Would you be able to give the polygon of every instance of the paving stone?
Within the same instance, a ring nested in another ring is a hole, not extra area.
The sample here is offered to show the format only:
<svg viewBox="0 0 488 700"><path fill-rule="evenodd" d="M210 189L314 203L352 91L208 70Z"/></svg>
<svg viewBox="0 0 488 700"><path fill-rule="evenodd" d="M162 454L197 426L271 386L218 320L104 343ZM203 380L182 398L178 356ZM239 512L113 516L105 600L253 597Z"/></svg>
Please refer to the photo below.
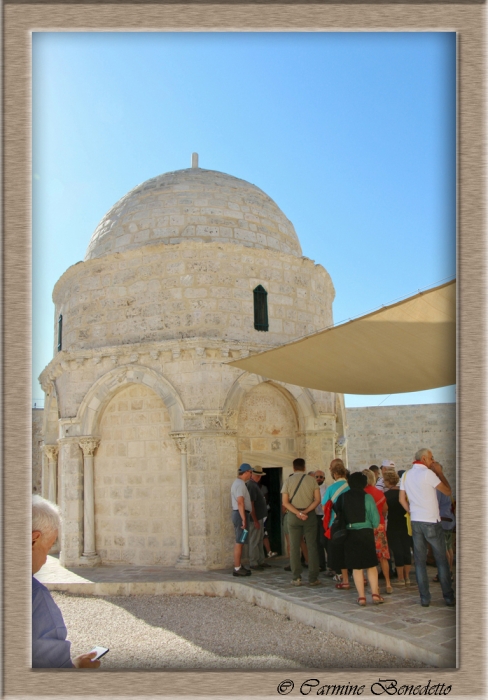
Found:
<svg viewBox="0 0 488 700"><path fill-rule="evenodd" d="M395 620L395 621L384 623L384 627L388 629L400 630L403 629L407 628L406 624Z"/></svg>
<svg viewBox="0 0 488 700"><path fill-rule="evenodd" d="M289 575L278 573L282 567L274 567L275 570L237 580L231 574L230 570L200 572L159 567L104 566L91 569L63 569L55 558L48 556L48 564L41 570L39 578L52 584L58 581L81 585L91 582L112 582L112 585L131 581L143 586L145 582L152 582L156 585L165 585L173 583L206 581L210 585L219 581L239 583L259 595L271 594L287 604L298 605L309 611L311 616L309 624L313 625L314 615L329 614L331 620L343 620L347 624L354 623L354 629L366 629L385 634L385 640L398 639L408 643L417 650L422 648L426 654L434 652L439 654L452 653L455 648L456 618L454 609L445 606L441 594L436 593L436 599L429 608L422 608L419 603L418 591L389 596L382 605L373 606L370 601L370 593L366 592L368 603L364 610L356 605L356 590L338 591L331 579L323 577L323 586L311 588L305 584L298 588L291 587Z"/></svg>

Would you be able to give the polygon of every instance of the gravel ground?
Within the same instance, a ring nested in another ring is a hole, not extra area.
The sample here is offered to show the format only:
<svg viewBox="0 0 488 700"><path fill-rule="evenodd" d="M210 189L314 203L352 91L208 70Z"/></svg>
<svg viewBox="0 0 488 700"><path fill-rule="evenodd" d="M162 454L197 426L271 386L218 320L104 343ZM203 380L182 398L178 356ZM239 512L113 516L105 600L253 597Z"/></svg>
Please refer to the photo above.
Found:
<svg viewBox="0 0 488 700"><path fill-rule="evenodd" d="M72 656L87 652L95 645L110 647L110 651L101 662L104 669L136 668L211 669L254 669L367 668L423 667L420 663L402 659L386 652L332 635L291 620L285 616L232 598L197 596L142 595L101 597L72 595L67 593L53 592L53 597L63 614L72 646Z"/></svg>

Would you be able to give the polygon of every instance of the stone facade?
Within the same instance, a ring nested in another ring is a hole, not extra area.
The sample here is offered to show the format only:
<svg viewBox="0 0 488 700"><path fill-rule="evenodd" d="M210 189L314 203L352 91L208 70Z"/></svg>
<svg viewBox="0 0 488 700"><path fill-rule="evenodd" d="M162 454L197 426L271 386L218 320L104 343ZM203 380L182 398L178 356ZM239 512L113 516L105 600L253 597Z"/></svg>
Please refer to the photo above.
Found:
<svg viewBox="0 0 488 700"><path fill-rule="evenodd" d="M140 384L132 384L114 395L104 411L101 423L101 442L95 458L95 488L97 548L103 560L170 563L176 560L181 546L180 530L164 534L168 520L175 522L181 518L179 455L176 443L170 436L169 414L162 400L151 390ZM229 491L235 475L235 464L248 459L267 468L279 466L291 471L291 462L296 454L307 454L309 464L323 469L327 467L326 457L333 449L333 432L307 432L305 442L298 429L299 418L290 399L281 386L265 382L244 389L234 435L231 431L218 437L199 430L198 436L188 440L190 548L194 565L204 567L207 563L225 560L232 545L232 533L228 533ZM353 472L389 458L395 461L397 469L410 468L416 450L423 446L430 447L443 466L454 492L456 487L456 404L424 404L347 409L348 465ZM43 418L43 409L33 409L33 492L40 491L40 428ZM203 535L198 521L217 505L219 516L208 521L214 537L211 541ZM215 418L200 413L193 416L192 428L215 425ZM70 467L78 474L80 456L77 443L72 441L75 457ZM75 490L75 503L80 494Z"/></svg>
<svg viewBox="0 0 488 700"><path fill-rule="evenodd" d="M231 564L233 531L230 520L230 487L240 462L245 460L288 473L296 455L306 457L309 468L325 467L337 453L336 440L345 433L343 396L268 381L227 365L230 360L272 347L331 325L334 288L325 268L302 256L294 227L267 195L253 185L221 173L194 168L161 176L138 187L117 203L95 230L84 261L69 268L55 285L54 358L39 377L45 393L43 492L59 502L64 518L60 558L66 564L126 563L180 565L211 569ZM255 330L253 291L259 284L267 291L269 331ZM61 348L58 352L58 318L62 316Z"/></svg>
<svg viewBox="0 0 488 700"><path fill-rule="evenodd" d="M42 449L43 443L43 419L44 413L43 409L36 408L32 410L32 492L40 494L42 490L42 459L43 453Z"/></svg>
<svg viewBox="0 0 488 700"><path fill-rule="evenodd" d="M447 403L437 404L405 405L381 407L355 408L347 409L347 427L349 468L354 471L366 468L372 464L380 465L383 459L392 459L395 463L397 470L410 468L416 451L423 446L432 449L434 456L442 465L453 490L456 486L456 405Z"/></svg>
<svg viewBox="0 0 488 700"><path fill-rule="evenodd" d="M268 347L283 343L332 324L331 302L335 293L330 277L323 267L308 259L274 251L249 249L239 244L231 246L215 242L203 244L186 240L178 245L169 246L159 243L146 248L133 249L73 265L60 279L54 288L55 318L63 315L62 350L72 353L81 350L187 338L218 338L221 343L244 342ZM253 291L260 283L268 293L269 333L254 330Z"/></svg>

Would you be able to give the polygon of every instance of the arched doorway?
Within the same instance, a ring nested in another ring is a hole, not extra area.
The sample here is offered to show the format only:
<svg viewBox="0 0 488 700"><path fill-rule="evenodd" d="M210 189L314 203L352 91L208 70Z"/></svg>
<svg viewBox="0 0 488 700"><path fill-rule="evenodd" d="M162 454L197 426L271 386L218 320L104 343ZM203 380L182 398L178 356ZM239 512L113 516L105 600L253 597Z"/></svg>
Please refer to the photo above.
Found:
<svg viewBox="0 0 488 700"><path fill-rule="evenodd" d="M288 392L268 382L262 382L245 393L239 408L237 424L238 454L238 462L248 462L252 465L260 464L267 472L262 480L268 489L268 501L270 508L267 526L271 547L275 551L282 553L281 511L281 485L292 471L292 463L297 454L298 447L297 442L298 416L294 400Z"/></svg>

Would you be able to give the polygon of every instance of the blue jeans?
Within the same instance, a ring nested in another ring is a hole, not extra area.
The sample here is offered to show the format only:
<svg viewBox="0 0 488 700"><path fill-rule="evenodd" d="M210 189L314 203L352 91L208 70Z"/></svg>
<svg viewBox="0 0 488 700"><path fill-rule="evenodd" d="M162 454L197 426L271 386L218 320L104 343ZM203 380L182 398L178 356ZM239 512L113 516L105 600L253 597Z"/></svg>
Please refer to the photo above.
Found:
<svg viewBox="0 0 488 700"><path fill-rule="evenodd" d="M446 603L452 603L455 598L454 592L452 586L450 572L446 554L446 547L444 533L440 522L436 523L411 521L412 530L416 576L420 594L421 603L426 604L430 603L431 598L430 594L426 563L427 551L427 542L431 545L438 570L439 579L444 599Z"/></svg>

